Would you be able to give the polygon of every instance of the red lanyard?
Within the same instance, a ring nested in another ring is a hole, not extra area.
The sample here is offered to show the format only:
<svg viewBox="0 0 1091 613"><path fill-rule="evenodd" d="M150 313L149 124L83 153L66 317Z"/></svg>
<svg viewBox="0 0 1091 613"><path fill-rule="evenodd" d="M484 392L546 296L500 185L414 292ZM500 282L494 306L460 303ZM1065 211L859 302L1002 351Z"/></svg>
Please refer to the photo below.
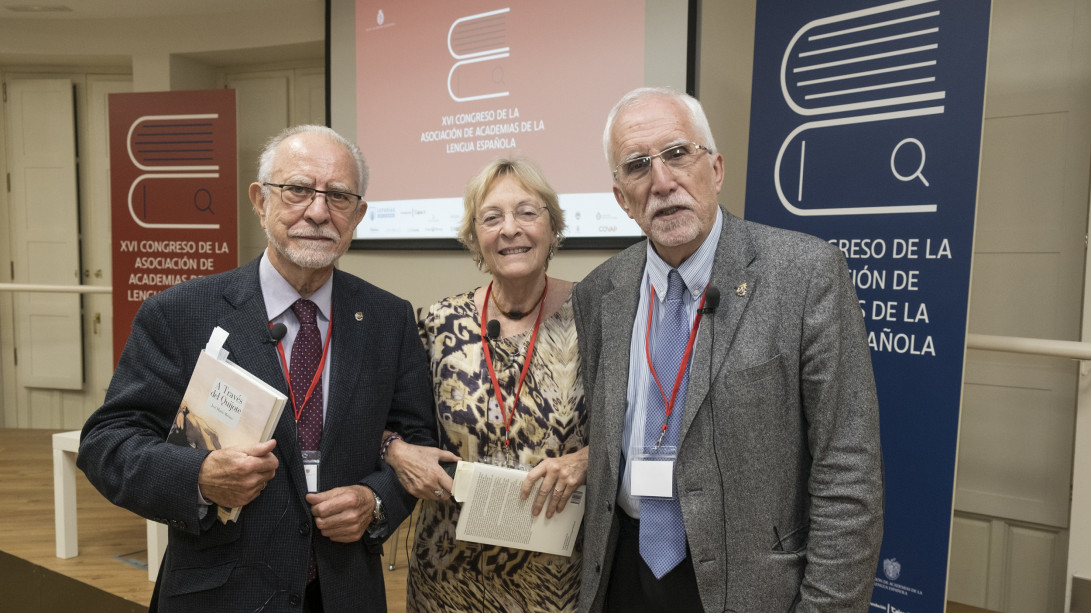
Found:
<svg viewBox="0 0 1091 613"><path fill-rule="evenodd" d="M486 327L488 305L491 293L492 283L490 282L485 294L481 320L481 335L486 365L497 400L500 407L505 429L505 446L510 446L510 424L520 397L522 387L530 365L539 328L545 307L544 298L548 289L548 277L546 277L539 312L536 318L526 356L521 372L510 412L506 410L501 388L498 382L492 362L490 347L487 338Z"/></svg>
<svg viewBox="0 0 1091 613"><path fill-rule="evenodd" d="M654 306L656 302L654 285L650 284L648 319L645 341L645 349L647 364L661 394L665 405L665 415L660 435L655 447L660 445L667 430L669 418L672 413L679 389L690 360L700 322L702 318L701 310L705 301L705 295L703 291L696 317L692 326L687 345L677 373L672 391L669 400L667 397L656 373L650 354L650 332Z"/></svg>
<svg viewBox="0 0 1091 613"><path fill-rule="evenodd" d="M317 368L314 376L301 404L296 401L296 396L291 384L289 370L285 354L282 343L278 341L277 346L285 377L289 390L292 403L295 420L299 421L303 409L309 400L323 373L332 334L332 305L330 311L330 320L327 332L327 337L324 344L322 357ZM270 329L274 325L270 322Z"/></svg>

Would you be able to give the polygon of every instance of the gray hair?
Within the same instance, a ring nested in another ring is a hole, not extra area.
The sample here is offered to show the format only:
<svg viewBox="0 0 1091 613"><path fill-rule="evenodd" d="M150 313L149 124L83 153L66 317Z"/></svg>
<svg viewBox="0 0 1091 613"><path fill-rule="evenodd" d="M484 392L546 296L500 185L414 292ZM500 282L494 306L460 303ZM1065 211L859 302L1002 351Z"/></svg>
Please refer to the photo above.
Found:
<svg viewBox="0 0 1091 613"><path fill-rule="evenodd" d="M717 150L709 123L701 104L696 98L668 87L642 87L633 90L623 96L615 105L608 115L603 136L603 144L605 156L611 171L616 165L616 155L611 149L611 135L616 118L623 111L645 100L658 97L668 98L679 101L684 105L688 112L692 123L697 132L695 137L704 141L700 143L709 149L711 153L715 154Z"/></svg>
<svg viewBox="0 0 1091 613"><path fill-rule="evenodd" d="M488 164L468 182L464 194L464 213L458 234L458 239L467 249L480 270L491 273L487 268L481 248L476 235L476 215L479 208L494 187L503 177L512 176L524 190L541 200L547 211L550 221L551 231L554 236L546 263L546 267L563 239L566 224L557 193L549 184L540 168L531 160L524 158L499 158Z"/></svg>
<svg viewBox="0 0 1091 613"><path fill-rule="evenodd" d="M290 127L268 140L260 155L257 181L262 184L272 182L272 173L276 155L276 150L283 141L293 136L304 133L316 133L323 134L342 146L350 153L356 162L358 178L357 183L357 190L361 198L365 195L369 178L369 170L362 153L356 145L328 127L319 125L307 124ZM269 196L268 188L263 184L262 189L265 197Z"/></svg>

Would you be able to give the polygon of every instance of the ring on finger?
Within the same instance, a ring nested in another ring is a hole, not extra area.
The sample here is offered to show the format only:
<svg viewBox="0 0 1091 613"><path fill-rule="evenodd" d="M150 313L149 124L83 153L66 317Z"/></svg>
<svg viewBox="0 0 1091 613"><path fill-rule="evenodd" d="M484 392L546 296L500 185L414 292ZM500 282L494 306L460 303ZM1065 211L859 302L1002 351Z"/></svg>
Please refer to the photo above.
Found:
<svg viewBox="0 0 1091 613"><path fill-rule="evenodd" d="M555 498L556 497L560 497L564 494L564 490L563 488L561 489L554 489L553 493Z"/></svg>
<svg viewBox="0 0 1091 613"><path fill-rule="evenodd" d="M441 489L434 490L433 494L439 498L443 498L444 492L442 489Z"/></svg>

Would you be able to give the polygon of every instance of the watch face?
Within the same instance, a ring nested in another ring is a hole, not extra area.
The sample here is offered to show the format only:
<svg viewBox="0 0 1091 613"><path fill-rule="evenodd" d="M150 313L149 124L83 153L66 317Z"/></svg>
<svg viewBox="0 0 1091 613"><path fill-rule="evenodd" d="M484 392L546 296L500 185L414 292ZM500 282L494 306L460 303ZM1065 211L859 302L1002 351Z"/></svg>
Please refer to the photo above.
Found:
<svg viewBox="0 0 1091 613"><path fill-rule="evenodd" d="M381 523L385 521L385 514L382 502L378 495L375 495L375 507L373 511L373 521Z"/></svg>

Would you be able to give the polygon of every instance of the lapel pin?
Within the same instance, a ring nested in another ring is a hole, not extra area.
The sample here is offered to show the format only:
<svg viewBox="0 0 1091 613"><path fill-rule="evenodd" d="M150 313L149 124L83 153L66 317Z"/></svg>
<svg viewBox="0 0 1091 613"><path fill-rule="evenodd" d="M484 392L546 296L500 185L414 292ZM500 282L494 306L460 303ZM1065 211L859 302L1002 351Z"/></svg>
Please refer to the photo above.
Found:
<svg viewBox="0 0 1091 613"><path fill-rule="evenodd" d="M358 321L362 321L364 317L362 312L356 312L354 316L357 322Z"/></svg>
<svg viewBox="0 0 1091 613"><path fill-rule="evenodd" d="M740 285L736 287L736 292L737 296L741 297L745 297L747 293L748 289L748 284L744 282Z"/></svg>

